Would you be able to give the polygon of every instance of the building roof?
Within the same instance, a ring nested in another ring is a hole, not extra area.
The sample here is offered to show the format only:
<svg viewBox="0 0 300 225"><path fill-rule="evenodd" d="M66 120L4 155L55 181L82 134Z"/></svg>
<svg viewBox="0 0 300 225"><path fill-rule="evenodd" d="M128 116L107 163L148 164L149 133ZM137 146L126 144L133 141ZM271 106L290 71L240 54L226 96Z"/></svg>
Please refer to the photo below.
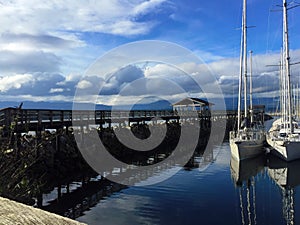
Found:
<svg viewBox="0 0 300 225"><path fill-rule="evenodd" d="M173 104L173 106L205 106L214 105L214 104L202 99L198 98L186 98L182 100Z"/></svg>

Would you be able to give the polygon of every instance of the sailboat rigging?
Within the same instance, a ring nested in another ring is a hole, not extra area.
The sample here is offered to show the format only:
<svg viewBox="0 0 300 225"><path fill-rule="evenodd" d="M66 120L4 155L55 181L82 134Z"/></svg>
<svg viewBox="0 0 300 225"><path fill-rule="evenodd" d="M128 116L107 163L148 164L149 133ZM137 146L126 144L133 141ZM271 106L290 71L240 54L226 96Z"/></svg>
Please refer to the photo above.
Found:
<svg viewBox="0 0 300 225"><path fill-rule="evenodd" d="M265 140L265 133L263 125L257 121L253 121L253 113L252 96L250 96L250 121L249 123L248 106L247 101L248 97L247 88L248 90L247 71L247 28L246 21L247 5L246 0L243 1L242 26L241 48L240 53L240 66L239 85L238 102L237 129L230 132L230 142L231 152L232 156L240 160L254 157L264 152L262 147L263 147ZM242 90L243 88L244 102L244 114L243 117L241 111L242 94ZM250 86L250 94L252 94L252 83ZM252 79L249 80L252 82Z"/></svg>
<svg viewBox="0 0 300 225"><path fill-rule="evenodd" d="M288 18L287 14L288 8L287 0L283 0L283 41L284 51L282 57L283 58L281 67L281 71L282 76L280 80L281 84L281 95L280 99L281 103L281 117L273 122L272 126L268 132L267 139L267 143L273 148L271 152L277 155L281 158L287 161L291 161L300 158L300 134L299 123L293 116L293 108L295 108L295 103L294 105L292 99L291 81L290 66L289 44L288 23Z"/></svg>

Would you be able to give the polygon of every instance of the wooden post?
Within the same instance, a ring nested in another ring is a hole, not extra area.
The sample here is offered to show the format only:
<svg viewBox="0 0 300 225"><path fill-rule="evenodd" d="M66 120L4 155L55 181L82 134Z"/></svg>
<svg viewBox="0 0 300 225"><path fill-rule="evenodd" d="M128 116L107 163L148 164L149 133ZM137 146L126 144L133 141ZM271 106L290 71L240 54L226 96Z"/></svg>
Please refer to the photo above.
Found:
<svg viewBox="0 0 300 225"><path fill-rule="evenodd" d="M37 195L37 204L38 208L42 208L43 206L43 195L41 191L39 191Z"/></svg>
<svg viewBox="0 0 300 225"><path fill-rule="evenodd" d="M59 184L57 188L58 201L60 199L61 199L62 194L61 191L61 184Z"/></svg>
<svg viewBox="0 0 300 225"><path fill-rule="evenodd" d="M56 152L59 152L60 150L60 136L59 131L57 131L56 140Z"/></svg>

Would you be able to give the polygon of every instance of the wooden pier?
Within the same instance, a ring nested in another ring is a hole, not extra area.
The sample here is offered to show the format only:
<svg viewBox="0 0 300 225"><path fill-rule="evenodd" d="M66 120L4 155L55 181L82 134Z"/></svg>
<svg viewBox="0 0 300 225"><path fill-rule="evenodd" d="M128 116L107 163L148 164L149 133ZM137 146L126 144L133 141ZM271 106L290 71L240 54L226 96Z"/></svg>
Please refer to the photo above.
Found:
<svg viewBox="0 0 300 225"><path fill-rule="evenodd" d="M168 122L174 120L178 122L181 120L195 119L201 121L214 121L221 119L235 118L237 112L233 111L221 111L213 114L207 113L197 112L197 118L191 116L196 114L187 112L180 115L175 111L171 110L145 110L123 111L95 110L96 111L88 110L62 110L40 109L28 109L10 108L0 109L0 126L2 130L2 136L7 136L9 132L19 133L31 131L42 131L46 129L59 129L71 127L76 122L83 124L86 126L93 125L99 125L101 128L106 125L110 127L117 123L129 126L133 123L141 123L149 121L159 121L157 120Z"/></svg>

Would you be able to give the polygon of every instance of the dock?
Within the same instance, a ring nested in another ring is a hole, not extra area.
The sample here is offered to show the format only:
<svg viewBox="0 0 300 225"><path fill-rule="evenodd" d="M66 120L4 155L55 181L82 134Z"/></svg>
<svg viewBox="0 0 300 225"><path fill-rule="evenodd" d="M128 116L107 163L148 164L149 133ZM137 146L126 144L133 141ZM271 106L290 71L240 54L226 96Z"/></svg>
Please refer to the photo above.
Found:
<svg viewBox="0 0 300 225"><path fill-rule="evenodd" d="M204 122L235 118L237 112L233 111L225 111L215 112L210 114L198 112L198 117L194 118L186 111L187 115L178 115L177 111L169 110L137 110L127 111L91 110L62 110L40 109L28 109L10 108L0 109L0 124L1 128L4 133L13 127L14 132L18 133L30 131L41 131L47 129L59 129L71 127L74 123L83 124L88 127L90 125L99 125L101 129L104 125L110 127L114 124L124 124L129 127L133 123L143 123L151 121L154 122L158 120L167 122L172 121L176 121L194 119Z"/></svg>
<svg viewBox="0 0 300 225"><path fill-rule="evenodd" d="M40 209L29 206L4 198L0 197L0 225L30 225L34 224L45 225L83 225L85 224L55 214L44 211Z"/></svg>

